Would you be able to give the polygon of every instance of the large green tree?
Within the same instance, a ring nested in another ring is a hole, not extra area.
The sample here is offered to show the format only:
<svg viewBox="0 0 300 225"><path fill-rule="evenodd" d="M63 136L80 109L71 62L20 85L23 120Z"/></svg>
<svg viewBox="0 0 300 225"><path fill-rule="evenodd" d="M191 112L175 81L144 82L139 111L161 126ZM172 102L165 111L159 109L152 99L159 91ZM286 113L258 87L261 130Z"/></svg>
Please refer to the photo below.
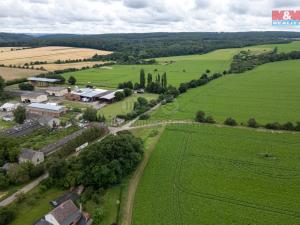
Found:
<svg viewBox="0 0 300 225"><path fill-rule="evenodd" d="M23 124L26 119L26 109L24 107L20 106L18 106L14 112L15 121L20 124Z"/></svg>
<svg viewBox="0 0 300 225"><path fill-rule="evenodd" d="M145 73L144 69L141 69L140 72L140 88L145 88Z"/></svg>

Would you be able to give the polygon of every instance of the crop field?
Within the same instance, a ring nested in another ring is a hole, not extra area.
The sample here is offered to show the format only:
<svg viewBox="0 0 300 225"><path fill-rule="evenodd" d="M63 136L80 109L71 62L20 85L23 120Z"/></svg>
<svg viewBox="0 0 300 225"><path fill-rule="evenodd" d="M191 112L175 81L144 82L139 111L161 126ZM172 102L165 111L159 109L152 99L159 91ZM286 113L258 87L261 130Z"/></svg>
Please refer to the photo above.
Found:
<svg viewBox="0 0 300 225"><path fill-rule="evenodd" d="M52 46L50 47L44 47L27 49L15 51L10 51L4 52L0 54L0 64L9 65L19 65L23 66L26 62L27 63L38 61L46 61L49 63L54 62L58 60L67 60L71 59L72 60L89 58L96 54L100 55L104 55L111 54L111 52L92 49L68 47Z"/></svg>
<svg viewBox="0 0 300 225"><path fill-rule="evenodd" d="M25 49L29 47L0 47L0 54L6 52L14 51L19 50Z"/></svg>
<svg viewBox="0 0 300 225"><path fill-rule="evenodd" d="M228 69L232 59L233 55L240 51L237 49L223 49L202 55L192 55L173 57L158 58L157 60L160 64L152 65L116 65L108 67L98 68L64 74L67 79L71 75L75 76L79 84L85 84L89 82L94 85L105 87L115 87L120 83L126 81L139 82L139 74L141 69L144 68L146 73L152 73L154 77L159 73L160 74L167 73L168 83L177 86L182 82L184 82L199 78L208 68L212 72L222 72Z"/></svg>
<svg viewBox="0 0 300 225"><path fill-rule="evenodd" d="M210 126L173 125L166 128L159 141L144 172L136 194L133 215L133 225L183 225L187 224L191 225L208 224L213 225L246 224L264 225L268 224L279 225L286 224L293 225L300 224L300 197L299 193L300 183L299 175L300 169L299 158L300 134L283 133L259 132L255 130Z"/></svg>
<svg viewBox="0 0 300 225"><path fill-rule="evenodd" d="M22 69L16 68L0 67L0 76L4 78L6 80L11 80L15 79L24 78L37 75L46 72L44 71L29 69Z"/></svg>
<svg viewBox="0 0 300 225"><path fill-rule="evenodd" d="M193 89L188 90L188 92L177 98L175 102L161 107L151 116L151 120L172 119L180 120L185 119L189 119L193 120L197 111L201 110L214 117L218 122L222 122L228 117L232 117L239 122L246 122L250 118L255 118L259 123L278 122L285 122L289 121L293 122L300 121L299 113L300 109L299 99L300 99L299 85L300 81L300 60L294 60L265 64L245 73L229 75L213 81L207 85Z"/></svg>
<svg viewBox="0 0 300 225"><path fill-rule="evenodd" d="M143 97L147 99L148 100L155 99L159 96L155 94L146 93L144 94L135 94L131 96L126 98L122 101L111 104L109 104L102 108L98 111L99 114L104 115L107 120L110 121L115 117L118 115L122 114L126 114L131 112L133 111L134 103L135 102L136 102L138 97Z"/></svg>

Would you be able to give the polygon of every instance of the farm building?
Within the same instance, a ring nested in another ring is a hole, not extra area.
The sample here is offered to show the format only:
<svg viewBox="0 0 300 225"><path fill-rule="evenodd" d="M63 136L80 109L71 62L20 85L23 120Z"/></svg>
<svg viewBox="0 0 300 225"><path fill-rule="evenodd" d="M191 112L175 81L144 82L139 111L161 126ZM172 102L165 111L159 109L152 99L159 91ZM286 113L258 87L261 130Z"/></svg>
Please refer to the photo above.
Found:
<svg viewBox="0 0 300 225"><path fill-rule="evenodd" d="M40 103L45 102L49 99L48 98L46 94L31 92L33 93L30 92L23 94L21 96L21 101L24 103Z"/></svg>
<svg viewBox="0 0 300 225"><path fill-rule="evenodd" d="M113 91L110 91L102 89L82 88L84 89L76 89L74 90L65 97L69 100L78 100L86 102L90 102L99 100L101 97L111 93Z"/></svg>
<svg viewBox="0 0 300 225"><path fill-rule="evenodd" d="M60 106L55 104L35 103L33 103L27 106L27 113L44 117L58 117L65 113L66 113L66 109L64 106Z"/></svg>
<svg viewBox="0 0 300 225"><path fill-rule="evenodd" d="M66 95L68 93L68 89L64 87L50 87L46 90L46 94L47 93L51 96L61 97Z"/></svg>
<svg viewBox="0 0 300 225"><path fill-rule="evenodd" d="M6 103L4 104L0 107L0 111L9 112L14 111L17 107L19 104L10 103Z"/></svg>
<svg viewBox="0 0 300 225"><path fill-rule="evenodd" d="M35 165L37 165L43 162L44 160L44 153L42 152L35 151L31 149L22 149L20 154L19 157L19 163L31 162L32 163Z"/></svg>
<svg viewBox="0 0 300 225"><path fill-rule="evenodd" d="M115 98L115 93L120 91L124 91L122 90L116 90L118 91L114 91L109 93L105 95L100 97L99 99L100 101L110 103L114 102Z"/></svg>
<svg viewBox="0 0 300 225"><path fill-rule="evenodd" d="M50 85L54 85L59 82L61 81L58 79L43 78L37 77L30 77L26 79L32 84L32 85L40 87L48 87Z"/></svg>

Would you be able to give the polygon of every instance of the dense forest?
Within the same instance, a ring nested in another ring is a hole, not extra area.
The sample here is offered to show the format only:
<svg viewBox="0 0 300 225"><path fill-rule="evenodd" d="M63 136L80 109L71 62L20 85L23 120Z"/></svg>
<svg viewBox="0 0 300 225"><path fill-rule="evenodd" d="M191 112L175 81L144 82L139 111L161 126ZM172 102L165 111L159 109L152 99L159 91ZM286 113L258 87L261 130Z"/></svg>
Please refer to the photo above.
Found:
<svg viewBox="0 0 300 225"><path fill-rule="evenodd" d="M89 35L59 34L45 35L37 36L10 34L0 33L0 46L30 46L35 47L57 45L61 46L82 47L100 49L114 51L114 55L108 56L109 61L112 59L127 62L133 62L137 59L142 59L175 55L198 54L206 53L213 50L223 48L241 47L251 45L273 43L284 43L288 42L292 39L296 39L300 38L300 33L294 32L243 32L231 33L201 32L194 32L192 33L155 33L111 34Z"/></svg>

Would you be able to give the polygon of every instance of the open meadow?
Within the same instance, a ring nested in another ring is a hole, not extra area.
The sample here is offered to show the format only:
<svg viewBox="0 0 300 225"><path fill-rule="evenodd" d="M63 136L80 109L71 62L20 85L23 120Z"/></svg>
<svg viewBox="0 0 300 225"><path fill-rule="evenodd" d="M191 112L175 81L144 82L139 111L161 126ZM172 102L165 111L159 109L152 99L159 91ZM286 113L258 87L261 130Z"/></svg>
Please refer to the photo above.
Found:
<svg viewBox="0 0 300 225"><path fill-rule="evenodd" d="M253 70L240 74L234 74L223 77L213 81L207 85L190 90L177 98L175 102L161 107L152 115L151 120L175 119L177 120L188 119L193 120L197 111L201 110L214 117L217 121L222 123L227 117L232 117L239 122L246 122L251 118L255 118L259 123L278 122L285 122L289 121L293 122L300 121L299 113L300 107L299 101L300 97L299 87L300 79L300 60L294 60L290 61L286 61L271 63L260 66Z"/></svg>
<svg viewBox="0 0 300 225"><path fill-rule="evenodd" d="M9 65L19 65L23 66L23 64L37 61L41 62L47 61L47 63L54 62L58 60L72 60L90 58L96 54L101 55L106 55L112 52L99 50L83 48L67 47L56 46L52 46L48 47L33 48L15 51L10 51L4 52L0 54L0 64Z"/></svg>
<svg viewBox="0 0 300 225"><path fill-rule="evenodd" d="M208 68L212 72L222 72L228 69L234 54L235 54L240 50L234 49L223 49L221 50L217 50L207 54L201 55L192 55L172 57L157 58L158 64L152 65L115 65L108 67L96 68L87 70L68 73L63 75L67 78L72 75L76 78L79 84L85 84L89 82L94 85L105 87L117 87L119 83L126 81L139 82L139 75L141 68L145 69L146 74L151 72L155 78L158 73L162 75L165 71L167 73L168 83L177 86L181 83L184 82L199 78Z"/></svg>
<svg viewBox="0 0 300 225"><path fill-rule="evenodd" d="M191 225L208 224L212 225L247 224L263 225L268 224L280 225L284 224L295 225L300 223L300 197L298 193L300 186L299 174L300 170L299 162L300 154L298 150L300 146L300 134L284 133L260 132L255 130L204 125L172 125L167 126L158 143L145 170L136 194L133 215L133 225L183 225L187 224Z"/></svg>

